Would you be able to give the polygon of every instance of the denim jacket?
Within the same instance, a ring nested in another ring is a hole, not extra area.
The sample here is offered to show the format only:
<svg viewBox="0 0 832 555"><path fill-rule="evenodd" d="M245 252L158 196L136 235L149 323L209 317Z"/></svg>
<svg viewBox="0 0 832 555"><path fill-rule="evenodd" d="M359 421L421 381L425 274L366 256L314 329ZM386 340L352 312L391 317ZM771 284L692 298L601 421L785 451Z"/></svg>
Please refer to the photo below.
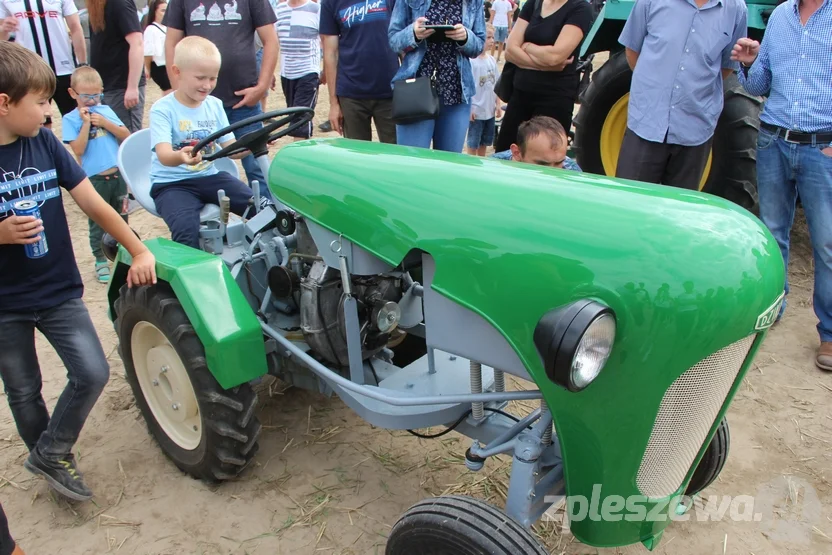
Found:
<svg viewBox="0 0 832 555"><path fill-rule="evenodd" d="M393 82L414 77L427 52L428 40L416 41L413 29L413 22L420 17L424 17L431 5L431 0L399 0L395 2L388 31L388 38L391 49L396 53L404 56L400 67L393 78ZM467 31L467 42L457 48L457 62L461 77L464 103L470 103L476 91L470 60L479 56L484 47L486 35L483 0L462 0L462 23Z"/></svg>

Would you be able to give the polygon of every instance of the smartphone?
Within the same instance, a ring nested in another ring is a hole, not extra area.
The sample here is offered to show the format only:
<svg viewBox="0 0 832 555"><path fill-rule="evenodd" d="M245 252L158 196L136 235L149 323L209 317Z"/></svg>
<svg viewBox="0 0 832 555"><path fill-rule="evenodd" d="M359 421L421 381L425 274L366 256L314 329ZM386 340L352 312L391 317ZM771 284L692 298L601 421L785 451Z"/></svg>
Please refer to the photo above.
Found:
<svg viewBox="0 0 832 555"><path fill-rule="evenodd" d="M438 24L428 24L423 27L426 29L431 29L439 31L449 31L454 30L455 26L454 25Z"/></svg>

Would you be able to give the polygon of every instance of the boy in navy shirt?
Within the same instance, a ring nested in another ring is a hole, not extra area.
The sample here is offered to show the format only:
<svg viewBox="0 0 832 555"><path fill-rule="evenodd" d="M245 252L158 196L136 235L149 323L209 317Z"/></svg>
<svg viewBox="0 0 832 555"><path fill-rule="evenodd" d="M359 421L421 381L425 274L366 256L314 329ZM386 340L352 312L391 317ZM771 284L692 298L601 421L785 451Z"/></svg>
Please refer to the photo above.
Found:
<svg viewBox="0 0 832 555"><path fill-rule="evenodd" d="M160 99L153 106L150 113L150 122L152 153L151 160L151 194L158 212L169 227L173 241L199 249L199 214L204 205L217 202L220 188L229 197L231 211L240 216L244 213L253 194L248 186L228 173L219 171L212 162L204 161L201 157L216 151L217 143L224 148L234 142L233 132L225 135L195 155L192 149L198 142L219 130L230 126L221 101L210 94L215 87L221 64L221 53L211 41L198 36L188 36L176 45L172 69L177 85L175 92ZM229 158L242 159L249 155L248 150Z"/></svg>
<svg viewBox="0 0 832 555"><path fill-rule="evenodd" d="M0 42L0 330L0 375L17 428L30 453L23 467L43 477L58 493L75 500L87 500L93 496L76 467L72 449L93 406L109 379L109 366L83 300L83 284L77 267L62 199L62 188L69 192L79 207L130 252L134 260L127 277L128 287L156 283L155 259L118 214L98 195L80 167L52 132L42 129L56 85L54 74L43 59L16 43ZM66 366L68 382L50 417L41 394L41 374L35 347L35 329L42 331ZM24 199L38 202L41 217L14 215L13 204ZM24 245L38 242L44 233L49 250L40 258L28 258Z"/></svg>
<svg viewBox="0 0 832 555"><path fill-rule="evenodd" d="M82 168L88 176L97 193L127 221L127 186L117 166L117 156L120 142L129 136L130 132L110 107L103 104L103 82L97 71L91 67L79 67L72 73L69 94L77 103L77 107L62 118L63 141L69 144L76 156L80 158ZM95 269L99 282L108 283L110 276L109 266L101 246L103 230L93 219L89 219L89 239L92 252L95 258Z"/></svg>

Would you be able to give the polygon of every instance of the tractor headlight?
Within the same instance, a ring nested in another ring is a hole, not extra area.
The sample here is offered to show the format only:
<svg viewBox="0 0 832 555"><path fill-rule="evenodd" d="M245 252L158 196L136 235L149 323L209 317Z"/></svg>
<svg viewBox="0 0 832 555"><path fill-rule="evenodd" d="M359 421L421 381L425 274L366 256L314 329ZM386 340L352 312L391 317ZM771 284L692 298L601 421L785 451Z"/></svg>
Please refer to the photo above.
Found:
<svg viewBox="0 0 832 555"><path fill-rule="evenodd" d="M548 377L557 384L571 391L579 391L585 388L596 379L604 367L611 353L615 338L616 322L613 310L595 301L581 300L551 311L542 318L535 329L534 340L543 361Z"/></svg>

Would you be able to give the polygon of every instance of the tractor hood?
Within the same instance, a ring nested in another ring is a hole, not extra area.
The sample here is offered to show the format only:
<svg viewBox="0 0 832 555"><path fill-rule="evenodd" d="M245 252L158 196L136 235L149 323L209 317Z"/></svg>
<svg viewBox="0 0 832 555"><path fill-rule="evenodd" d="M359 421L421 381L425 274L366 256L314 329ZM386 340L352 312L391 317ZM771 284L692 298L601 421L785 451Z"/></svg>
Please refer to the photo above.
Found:
<svg viewBox="0 0 832 555"><path fill-rule="evenodd" d="M269 174L270 190L287 206L395 266L414 248L430 254L436 262L433 290L485 317L513 348L551 406L563 458L567 495L589 501L589 513L571 515L571 530L580 541L593 545L655 544L676 506L668 500L683 491L773 319L784 285L784 263L774 238L751 213L723 199L691 191L506 161L385 144L337 139L307 141L283 147L275 156ZM616 337L612 355L598 378L581 392L571 392L550 381L532 335L545 313L580 299L592 299L611 307L616 317ZM610 496L621 496L628 502L611 517L595 515ZM630 503L632 496L646 501L646 507Z"/></svg>

